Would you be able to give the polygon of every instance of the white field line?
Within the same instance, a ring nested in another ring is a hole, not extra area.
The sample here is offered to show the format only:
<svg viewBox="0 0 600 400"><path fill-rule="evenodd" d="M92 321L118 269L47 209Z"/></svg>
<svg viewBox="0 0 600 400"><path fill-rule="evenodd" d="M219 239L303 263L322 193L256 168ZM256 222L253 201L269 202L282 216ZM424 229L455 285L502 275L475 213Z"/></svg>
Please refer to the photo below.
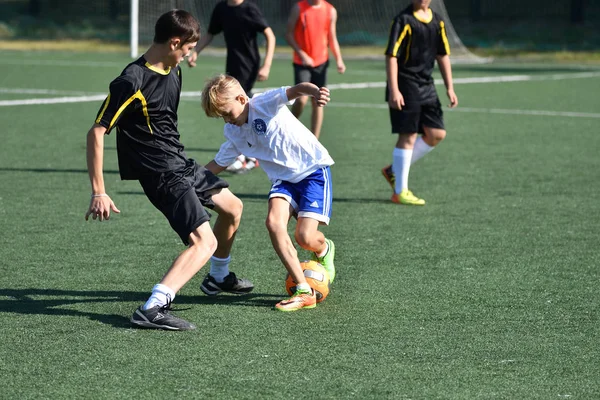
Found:
<svg viewBox="0 0 600 400"><path fill-rule="evenodd" d="M538 81L550 81L570 79L579 79L600 77L600 72L583 72L581 73L553 74L536 76L526 75L493 76L483 77L459 78L454 79L454 84L500 83L513 82ZM39 98L16 100L0 100L0 106L11 106L84 102L103 100L107 94L101 94L91 93L87 95L72 97ZM63 94L67 95L85 93L85 92L62 91L47 89L29 89L7 88L0 88L0 93L27 94ZM332 90L379 88L385 87L385 82L348 83L332 84L327 86ZM181 93L181 97L186 98L197 98L201 96L201 91L186 91ZM274 88L263 88L255 90L258 92L269 90ZM441 80L436 80L436 84L441 85Z"/></svg>
<svg viewBox="0 0 600 400"><path fill-rule="evenodd" d="M486 108L480 108L461 107L454 109L445 109L446 112L482 113L493 114L525 115L580 118L596 118L600 119L600 113L566 112L559 111L539 110L506 109ZM73 103L77 103L95 101L101 101L106 98L106 94L101 94L90 96L62 97L55 98L19 100L9 101L0 101L0 106L15 105L48 104ZM388 109L387 104L355 103L331 102L326 107L346 108Z"/></svg>
<svg viewBox="0 0 600 400"><path fill-rule="evenodd" d="M582 73L544 75L540 76L522 75L500 76L477 77L465 78L456 78L453 80L454 84L499 83L533 81L542 81L547 80L549 81L571 79L578 79L600 77L600 72L586 72ZM384 88L387 83L379 81L379 82L348 83L332 84L327 86L330 90L347 89L359 89ZM182 97L200 97L202 92L196 91L182 92ZM276 87L270 87L268 88L257 88L253 90L258 93L273 89ZM443 85L442 80L436 80L436 85Z"/></svg>
<svg viewBox="0 0 600 400"><path fill-rule="evenodd" d="M35 59L33 58L28 60L22 60L0 59L0 65L12 65L21 66L25 65L44 66L71 67L118 67L124 68L125 64L118 62L86 61L72 61L66 60L62 61L58 60L49 60Z"/></svg>
<svg viewBox="0 0 600 400"><path fill-rule="evenodd" d="M70 103L77 103L97 101L101 101L106 98L107 94L97 95L78 96L70 97L41 98L18 100L8 100L0 101L0 106L10 106L33 105L51 104Z"/></svg>
<svg viewBox="0 0 600 400"><path fill-rule="evenodd" d="M89 92L79 91L68 91L48 89L39 89L17 88L0 88L0 93L19 94L37 94L60 95L83 95L90 94Z"/></svg>
<svg viewBox="0 0 600 400"><path fill-rule="evenodd" d="M484 108L460 107L453 109L444 108L444 112L452 113L456 112L473 113L501 114L518 115L548 116L555 117L590 118L600 118L600 113L568 112L559 111L541 110L506 109L492 108ZM332 102L327 105L327 107L344 108L355 108L378 109L388 109L388 104L357 103L344 103Z"/></svg>

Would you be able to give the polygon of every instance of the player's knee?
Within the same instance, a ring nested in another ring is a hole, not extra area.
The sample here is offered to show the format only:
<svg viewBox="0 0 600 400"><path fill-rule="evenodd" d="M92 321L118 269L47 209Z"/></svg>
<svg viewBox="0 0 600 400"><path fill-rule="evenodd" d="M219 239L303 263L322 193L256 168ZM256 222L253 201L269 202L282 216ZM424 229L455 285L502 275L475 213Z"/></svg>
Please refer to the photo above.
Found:
<svg viewBox="0 0 600 400"><path fill-rule="evenodd" d="M238 226L241 220L243 209L243 202L238 198L232 195L232 199L228 202L226 207L219 213L219 217L228 219L232 225Z"/></svg>
<svg viewBox="0 0 600 400"><path fill-rule="evenodd" d="M190 234L189 243L190 243L190 247L194 249L198 252L204 254L208 253L212 255L217 248L218 242L211 230L200 232L197 230Z"/></svg>
<svg viewBox="0 0 600 400"><path fill-rule="evenodd" d="M301 96L296 99L295 100L294 104L296 104L301 107L303 108L306 104L308 100L308 96Z"/></svg>
<svg viewBox="0 0 600 400"><path fill-rule="evenodd" d="M440 129L433 129L435 130L431 130L424 135L423 139L428 145L433 147L440 143L446 136L446 130Z"/></svg>
<svg viewBox="0 0 600 400"><path fill-rule="evenodd" d="M230 216L236 226L239 225L243 211L243 202L238 198L236 196L234 201L232 201L230 213Z"/></svg>
<svg viewBox="0 0 600 400"><path fill-rule="evenodd" d="M436 143L436 144L445 139L446 135L446 131L444 130L436 130L434 135L434 139Z"/></svg>
<svg viewBox="0 0 600 400"><path fill-rule="evenodd" d="M283 231L287 232L287 225L285 224L277 218L273 217L274 216L269 215L266 220L265 223L267 229L269 233L277 233Z"/></svg>
<svg viewBox="0 0 600 400"><path fill-rule="evenodd" d="M313 247L311 242L312 238L314 235L309 234L307 231L298 231L298 229L295 233L295 239L299 246L306 249L307 248L311 248Z"/></svg>

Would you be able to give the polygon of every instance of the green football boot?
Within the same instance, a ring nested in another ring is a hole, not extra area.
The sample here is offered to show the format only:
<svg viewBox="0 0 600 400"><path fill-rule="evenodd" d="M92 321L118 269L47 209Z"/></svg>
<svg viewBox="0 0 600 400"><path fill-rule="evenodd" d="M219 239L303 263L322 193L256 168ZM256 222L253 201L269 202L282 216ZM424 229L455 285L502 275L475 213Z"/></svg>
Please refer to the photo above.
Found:
<svg viewBox="0 0 600 400"><path fill-rule="evenodd" d="M324 239L328 245L328 250L326 254L322 257L318 257L314 252L312 256L311 260L315 261L322 265L329 274L330 278L330 283L333 283L335 276L334 258L335 256L335 246L333 241L328 239Z"/></svg>

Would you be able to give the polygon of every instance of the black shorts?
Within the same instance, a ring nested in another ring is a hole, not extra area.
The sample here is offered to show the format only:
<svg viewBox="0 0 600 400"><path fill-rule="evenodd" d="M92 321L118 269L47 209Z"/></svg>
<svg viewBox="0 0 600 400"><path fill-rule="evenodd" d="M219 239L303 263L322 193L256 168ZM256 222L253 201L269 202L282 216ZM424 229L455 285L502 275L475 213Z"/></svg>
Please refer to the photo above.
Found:
<svg viewBox="0 0 600 400"><path fill-rule="evenodd" d="M202 166L198 165L195 161L190 159L184 168L142 178L140 183L145 193L154 206L165 215L173 229L180 237L184 244L189 245L189 234L204 223L210 220L210 215L203 207L213 208L212 195L229 186L227 182L219 178Z"/></svg>
<svg viewBox="0 0 600 400"><path fill-rule="evenodd" d="M258 75L258 70L255 71L245 72L240 72L228 73L232 76L238 80L241 86L249 97L251 97L252 90L257 79Z"/></svg>
<svg viewBox="0 0 600 400"><path fill-rule="evenodd" d="M401 134L424 133L423 126L439 129L444 129L443 112L439 98L434 103L406 105L400 110L390 108L389 110L392 129L392 133L397 134Z"/></svg>
<svg viewBox="0 0 600 400"><path fill-rule="evenodd" d="M237 79L244 90L249 96L256 82L258 75L259 68L258 64L249 69L247 66L235 65L227 65L226 68L227 74Z"/></svg>
<svg viewBox="0 0 600 400"><path fill-rule="evenodd" d="M327 69L329 65L329 61L315 67L311 67L295 64L293 64L294 68L294 79L296 85L303 82L309 82L314 84L320 88L326 86L327 78Z"/></svg>

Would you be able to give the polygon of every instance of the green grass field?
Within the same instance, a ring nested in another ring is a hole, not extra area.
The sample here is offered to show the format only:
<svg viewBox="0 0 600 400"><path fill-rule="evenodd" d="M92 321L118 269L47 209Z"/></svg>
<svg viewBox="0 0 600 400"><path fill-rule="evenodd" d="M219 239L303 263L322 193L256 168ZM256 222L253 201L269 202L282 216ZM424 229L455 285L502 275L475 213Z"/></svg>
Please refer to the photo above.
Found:
<svg viewBox="0 0 600 400"><path fill-rule="evenodd" d="M411 189L428 201L424 208L410 208L389 203L391 192L379 169L390 162L394 142L381 86L385 78L383 61L349 60L347 74L340 76L330 69L332 103L328 106L321 138L337 163L332 167L334 194L332 223L322 230L337 243L337 275L330 297L314 310L287 314L274 311L272 306L284 296L284 269L272 249L264 223L270 182L260 169L245 175L224 175L246 207L234 248L232 270L256 283L255 291L247 296L205 297L199 289L205 270L185 286L174 301L179 315L199 325L195 332L169 332L133 329L128 322L132 313L146 298L183 246L162 215L149 203L137 182L119 180L114 135L106 137L105 176L107 189L122 212L103 223L83 221L91 192L85 164L85 134L93 122L109 83L129 60L120 54L0 51L0 109L0 321L2 341L0 345L1 399L75 398L163 398L278 399L301 398L412 399L600 399L600 289L600 162L600 67L591 65L493 64L454 68L459 109L446 112L448 139L411 169ZM224 59L207 57L193 71L184 66L184 93L180 107L180 131L189 156L201 163L211 160L222 142L222 121L205 118L196 95L207 77L222 70ZM262 88L290 84L293 76L290 61L277 59L269 81L256 86ZM342 83L371 83L357 88L343 88ZM443 86L438 86L445 105Z"/></svg>

